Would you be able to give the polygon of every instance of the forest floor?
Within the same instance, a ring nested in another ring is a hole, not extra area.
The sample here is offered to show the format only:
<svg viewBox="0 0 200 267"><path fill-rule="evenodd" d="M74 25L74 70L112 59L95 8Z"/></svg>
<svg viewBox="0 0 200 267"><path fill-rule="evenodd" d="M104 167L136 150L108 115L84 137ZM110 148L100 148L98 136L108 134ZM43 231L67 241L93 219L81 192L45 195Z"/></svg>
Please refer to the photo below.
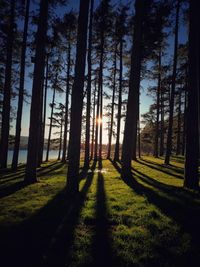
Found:
<svg viewBox="0 0 200 267"><path fill-rule="evenodd" d="M151 157L144 157L133 164L132 177L123 181L120 176L121 162L114 163L108 160L102 160L102 167L92 162L91 168L87 172L80 168L80 194L75 198L70 198L65 194L66 174L67 166L59 162L52 161L43 165L38 171L40 182L27 186L23 183L24 165L21 165L17 172L5 171L0 173L0 240L1 266L47 267L76 266L171 266L199 266L200 258L200 193L183 189L183 159L174 157L170 166L165 166L162 159L155 159Z"/></svg>

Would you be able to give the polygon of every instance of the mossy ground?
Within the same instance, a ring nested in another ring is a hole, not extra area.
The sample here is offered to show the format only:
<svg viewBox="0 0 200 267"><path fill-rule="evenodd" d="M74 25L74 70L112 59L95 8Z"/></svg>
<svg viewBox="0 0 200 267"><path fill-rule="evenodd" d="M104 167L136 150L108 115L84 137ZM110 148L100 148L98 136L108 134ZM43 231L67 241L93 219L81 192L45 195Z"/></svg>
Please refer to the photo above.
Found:
<svg viewBox="0 0 200 267"><path fill-rule="evenodd" d="M183 190L183 159L174 157L170 166L165 166L161 158L144 157L133 164L132 177L122 180L120 176L121 165L107 160L102 160L102 169L98 168L98 164L92 163L89 171L80 170L80 193L77 197L69 198L66 194L65 190L67 166L59 162L50 162L44 165L38 170L39 182L35 184L27 186L23 183L24 169L23 164L15 174L10 171L1 172L0 187L0 221L1 249L3 266L32 266L36 267L43 266L166 266L199 266L200 258L200 248L199 244L200 236L200 193Z"/></svg>

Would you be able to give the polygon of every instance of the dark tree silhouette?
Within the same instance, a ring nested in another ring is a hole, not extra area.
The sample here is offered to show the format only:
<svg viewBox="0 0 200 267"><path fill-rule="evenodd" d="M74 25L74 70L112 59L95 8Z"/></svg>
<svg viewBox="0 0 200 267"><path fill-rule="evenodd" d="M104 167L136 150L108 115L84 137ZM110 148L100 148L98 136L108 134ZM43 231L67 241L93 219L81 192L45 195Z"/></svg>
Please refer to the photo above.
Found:
<svg viewBox="0 0 200 267"><path fill-rule="evenodd" d="M166 151L165 160L165 164L169 164L172 147L172 134L173 128L172 130L173 124L174 106L175 88L176 84L177 66L177 60L178 42L178 38L179 20L180 2L180 0L177 0L176 13L175 29L174 42L174 50L173 67L172 80L170 96L170 106L169 121L167 139Z"/></svg>
<svg viewBox="0 0 200 267"><path fill-rule="evenodd" d="M5 168L7 167L8 145L9 140L10 118L10 113L11 105L10 107L11 95L11 91L12 69L12 57L13 53L14 31L15 8L15 6L16 2L17 1L14 0L10 1L10 10L9 27L7 39L6 59L5 76L4 91L3 89L4 95L3 100L2 121L1 133L0 154L0 168Z"/></svg>
<svg viewBox="0 0 200 267"><path fill-rule="evenodd" d="M89 167L90 153L90 120L91 102L91 78L92 64L91 60L92 40L92 30L93 16L93 12L94 0L91 0L90 13L89 31L88 42L88 50L87 61L88 67L87 90L87 94L86 121L86 135L85 146L85 150L84 167L87 168Z"/></svg>
<svg viewBox="0 0 200 267"><path fill-rule="evenodd" d="M136 134L136 124L132 122L137 121L138 112L137 111L138 108L137 101L139 98L140 75L141 67L141 52L142 44L142 26L144 17L144 13L146 1L144 0L136 0L135 5L135 9L134 30L133 39L134 47L132 47L131 61L131 65L129 85L129 90L127 108L127 113L126 117L124 135L122 151L122 170L124 174L131 172L131 163L133 147L134 137L135 132Z"/></svg>
<svg viewBox="0 0 200 267"><path fill-rule="evenodd" d="M79 172L80 150L81 130L83 99L84 78L85 68L86 55L87 39L87 30L88 20L89 6L90 0L80 0L80 5L78 23L77 45L76 52L75 74L74 85L73 83L72 94L71 117L70 124L70 128L69 163L67 175L67 191L71 194L76 194L79 190Z"/></svg>
<svg viewBox="0 0 200 267"><path fill-rule="evenodd" d="M37 177L36 170L38 162L38 155L39 133L39 127L38 123L40 120L41 109L42 107L41 102L41 98L43 87L44 74L45 62L45 48L47 28L48 12L48 1L44 0L41 0L40 5L40 11L38 25L36 40L36 50L35 57L34 74L33 79L32 96L31 105L30 124L29 131L28 150L25 180L28 183L33 183L37 181Z"/></svg>
<svg viewBox="0 0 200 267"><path fill-rule="evenodd" d="M199 51L200 43L200 33L198 29L199 21L199 16L198 7L199 1L195 0L190 0L190 7L189 16L190 20L189 33L189 56L188 91L188 103L186 119L187 120L186 127L186 144L185 167L184 182L184 186L191 189L199 189L198 169L199 147L199 128L200 120L198 111L199 105L199 94L200 90L199 85L199 67L200 55Z"/></svg>
<svg viewBox="0 0 200 267"><path fill-rule="evenodd" d="M22 113L23 106L24 90L24 86L25 66L26 53L27 41L28 24L29 18L29 12L30 0L27 0L26 3L25 19L24 23L23 36L21 53L20 72L20 79L19 92L18 103L17 118L16 123L15 142L13 155L12 164L12 169L15 170L17 169L18 161L19 150L20 142L21 127Z"/></svg>
<svg viewBox="0 0 200 267"><path fill-rule="evenodd" d="M120 67L119 68L119 86L118 103L117 122L117 126L116 141L115 148L114 159L115 161L119 160L119 154L120 140L121 120L122 99L122 92L123 72L123 50L124 36L126 33L126 20L127 16L126 11L127 13L127 7L123 6L125 7L121 7L121 10L119 11L119 15L117 14L119 16L117 20L117 37L119 44L119 63Z"/></svg>

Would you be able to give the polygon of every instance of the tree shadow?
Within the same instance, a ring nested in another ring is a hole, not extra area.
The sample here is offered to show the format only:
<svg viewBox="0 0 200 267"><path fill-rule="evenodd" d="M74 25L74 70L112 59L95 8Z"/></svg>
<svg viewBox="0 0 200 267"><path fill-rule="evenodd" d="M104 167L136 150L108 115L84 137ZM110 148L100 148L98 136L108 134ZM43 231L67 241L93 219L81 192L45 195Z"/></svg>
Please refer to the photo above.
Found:
<svg viewBox="0 0 200 267"><path fill-rule="evenodd" d="M11 174L8 179L6 178L3 179L0 183L1 188L0 189L0 198L2 198L11 195L25 187L29 185L23 180L25 174L25 170L23 170L21 171L14 172L11 178ZM59 162L55 162L51 164L40 168L38 172L38 178L41 178L46 175L53 171L55 172L56 170L61 169L64 165L63 163ZM15 183L14 180L17 180ZM55 175L55 173L52 174Z"/></svg>
<svg viewBox="0 0 200 267"><path fill-rule="evenodd" d="M4 197L8 196L15 193L16 192L27 186L27 185L28 184L23 181L19 181L15 183L8 186L4 187L0 189L0 199Z"/></svg>
<svg viewBox="0 0 200 267"><path fill-rule="evenodd" d="M1 237L0 246L3 257L2 262L6 262L6 266L38 267L41 266L66 266L67 254L71 245L73 242L75 228L78 222L80 213L93 178L93 172L89 173L79 194L74 198L67 196L65 189L61 191L40 210L30 218L22 222L21 224L5 228Z"/></svg>
<svg viewBox="0 0 200 267"><path fill-rule="evenodd" d="M51 173L49 172L53 172L58 171L56 170L63 168L61 167L66 166L66 164L62 162L58 161L58 162L53 163L49 165L41 167L37 170L38 176L39 177L46 176L44 175ZM54 174L56 173L52 173Z"/></svg>
<svg viewBox="0 0 200 267"><path fill-rule="evenodd" d="M108 217L108 212L106 202L106 196L104 184L104 177L101 172L100 170L98 173L97 181L96 208L96 214L95 235L93 240L92 251L94 261L91 266L113 266L112 261L112 254L111 249L109 228L110 228Z"/></svg>
<svg viewBox="0 0 200 267"><path fill-rule="evenodd" d="M50 245L46 251L43 255L43 258L40 264L35 266L68 266L71 259L69 255L70 248L73 243L75 233L75 229L78 223L80 214L90 186L92 182L94 173L93 171L86 174L86 180L80 192L76 197L70 198L70 204L68 208L65 213L65 215L62 220L57 229L53 238L51 241ZM95 170L95 162L90 169ZM80 179L83 179L83 173L80 173Z"/></svg>
<svg viewBox="0 0 200 267"><path fill-rule="evenodd" d="M139 195L146 197L148 201L156 206L160 209L162 213L171 218L180 226L181 230L190 234L195 245L198 249L199 244L200 234L199 228L200 222L200 208L198 203L192 202L192 195L199 198L199 195L196 194L177 187L172 188L170 185L165 185L137 171L137 173L130 173L128 176L121 173L121 169L119 171L119 165L113 164L116 169L120 173L123 181ZM198 252L196 251L187 257L190 257L186 259L194 263L194 259L192 257ZM143 183L137 182L141 179ZM187 266L197 266L191 264ZM151 184L151 187L147 186Z"/></svg>
<svg viewBox="0 0 200 267"><path fill-rule="evenodd" d="M182 168L181 170L178 170L178 167L175 167L171 165L169 166L165 165L161 165L147 160L142 159L138 160L139 163L155 170L159 171L163 173L165 173L180 179L183 179L183 172ZM176 174L170 171L170 170L174 171L178 173L182 174L182 175Z"/></svg>

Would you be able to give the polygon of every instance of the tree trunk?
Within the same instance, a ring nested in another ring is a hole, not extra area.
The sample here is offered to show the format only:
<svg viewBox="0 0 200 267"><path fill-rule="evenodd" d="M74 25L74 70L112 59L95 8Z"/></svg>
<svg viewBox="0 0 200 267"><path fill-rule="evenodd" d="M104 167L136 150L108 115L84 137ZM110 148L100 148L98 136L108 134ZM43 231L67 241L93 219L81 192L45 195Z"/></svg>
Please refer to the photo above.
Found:
<svg viewBox="0 0 200 267"><path fill-rule="evenodd" d="M169 121L167 139L166 153L165 160L165 164L169 164L170 163L170 159L172 147L172 138L173 124L174 106L175 88L176 84L177 60L178 39L179 18L180 2L180 0L177 0L176 16L175 29L174 51L173 68L172 80L170 98L170 106Z"/></svg>
<svg viewBox="0 0 200 267"><path fill-rule="evenodd" d="M98 157L98 142L99 126L99 115L100 99L100 85L98 80L98 89L97 98L96 117L95 138L95 143L94 156L94 160L96 161Z"/></svg>
<svg viewBox="0 0 200 267"><path fill-rule="evenodd" d="M58 160L60 160L62 147L62 133L63 129L62 131L63 125L63 119L61 118L60 132L60 138L59 147Z"/></svg>
<svg viewBox="0 0 200 267"><path fill-rule="evenodd" d="M102 159L102 144L103 126L103 120L102 122L103 116L103 66L104 48L104 32L102 32L101 37L101 46L100 59L99 74L99 78L100 96L100 108L99 106L100 112L100 117L99 124L100 128L99 145L99 159Z"/></svg>
<svg viewBox="0 0 200 267"><path fill-rule="evenodd" d="M183 122L183 128L182 143L182 154L184 157L185 153L185 147L186 131L186 120L187 104L187 84L186 82L186 86L184 94L184 107Z"/></svg>
<svg viewBox="0 0 200 267"><path fill-rule="evenodd" d="M12 165L12 170L16 170L17 169L18 161L19 150L20 142L21 129L22 111L23 107L24 87L25 65L26 54L26 50L27 44L26 46L27 38L28 26L29 16L29 12L30 0L27 0L26 2L26 6L25 17L23 34L22 49L21 53L20 72L20 82L19 89L18 106L16 123L15 140L14 150L13 154Z"/></svg>
<svg viewBox="0 0 200 267"><path fill-rule="evenodd" d="M50 118L49 133L47 147L46 157L46 161L50 160L49 159L50 144L51 140L51 135L52 129L53 117L55 102L55 97L56 89L54 86L53 93L52 101L51 112Z"/></svg>
<svg viewBox="0 0 200 267"><path fill-rule="evenodd" d="M158 150L159 134L159 123L160 107L160 95L161 79L161 49L160 47L158 58L158 78L157 93L157 97L156 110L157 108L156 113L156 127L155 138L155 142L154 155L157 159L158 155Z"/></svg>
<svg viewBox="0 0 200 267"><path fill-rule="evenodd" d="M88 44L88 53L87 58L88 68L88 72L87 91L87 101L86 120L86 135L85 148L84 167L87 168L89 167L90 153L90 122L91 96L91 70L92 64L91 59L92 41L92 28L93 14L93 10L94 0L91 0L90 15L89 31Z"/></svg>
<svg viewBox="0 0 200 267"><path fill-rule="evenodd" d="M95 120L96 122L95 117L95 111L96 95L96 78L95 80L95 85L94 94L93 98L94 96L93 103L93 118L92 133L92 137L91 150L91 154L90 159L93 159L94 155L94 143L95 139L94 141L95 133Z"/></svg>
<svg viewBox="0 0 200 267"><path fill-rule="evenodd" d="M181 88L179 94L178 98L179 96L178 107L178 116L177 121L178 119L177 124L177 140L176 151L176 155L179 155L180 153L180 143L181 127L181 97L182 99Z"/></svg>
<svg viewBox="0 0 200 267"><path fill-rule="evenodd" d="M120 52L119 50L120 62L119 79L119 89L118 104L118 108L117 125L117 130L116 141L115 150L114 159L115 161L119 161L119 153L120 139L121 121L121 117L122 99L122 83L123 65L123 58L122 60L123 52L123 41L121 38L120 43Z"/></svg>
<svg viewBox="0 0 200 267"><path fill-rule="evenodd" d="M199 147L199 116L198 111L199 105L198 101L200 88L199 87L199 65L200 55L199 51L200 43L200 36L198 28L199 22L199 11L198 7L199 1L195 0L191 0L190 3L190 10L189 16L190 20L189 33L189 65L188 98L187 116L186 139L186 145L185 166L184 183L184 187L192 189L199 189L198 169Z"/></svg>
<svg viewBox="0 0 200 267"><path fill-rule="evenodd" d="M43 131L43 111L44 105L43 107L44 103L44 76L45 66L43 69L43 79L41 91L40 102L39 106L40 106L39 124L38 127L38 154L37 158L38 160L37 167L41 167L40 166L42 162L42 143L43 135L42 137Z"/></svg>
<svg viewBox="0 0 200 267"><path fill-rule="evenodd" d="M107 159L110 159L111 155L112 138L113 133L113 129L114 113L115 96L116 86L116 80L117 64L117 45L116 43L114 54L114 60L113 64L114 69L113 78L113 91L112 98L111 115L110 128L108 140L109 140L108 143L108 148Z"/></svg>
<svg viewBox="0 0 200 267"><path fill-rule="evenodd" d="M127 112L125 124L124 137L122 151L122 170L123 174L129 174L131 171L131 162L133 150L133 146L134 136L136 134L137 128L139 100L140 74L141 68L141 57L142 29L143 19L145 4L145 0L136 0L135 5L135 11L134 32L133 39L134 49L132 46L131 63L131 67L129 85L129 90L127 108Z"/></svg>
<svg viewBox="0 0 200 267"><path fill-rule="evenodd" d="M49 66L48 62L49 58L49 56L47 53L46 60L46 69L45 78L44 93L44 97L43 110L42 127L42 134L41 141L40 158L40 163L42 163L43 159L44 146L45 138L46 119L46 112L47 98L48 82L49 70Z"/></svg>
<svg viewBox="0 0 200 267"><path fill-rule="evenodd" d="M15 13L14 15L15 7L15 0L12 0L10 4L10 15L9 30L7 40L6 62L5 71L5 80L3 92L4 92L3 104L2 117L1 137L0 150L0 168L7 168L8 147L9 141L10 118L10 112L11 107L10 105L11 97L11 93L12 71L12 56L13 52L14 30L14 19Z"/></svg>
<svg viewBox="0 0 200 267"><path fill-rule="evenodd" d="M80 0L80 6L78 22L77 48L76 55L75 74L75 78L72 90L71 120L70 121L70 150L69 163L67 175L67 190L70 194L74 194L78 193L79 189L79 169L81 137L82 110L83 106L83 96L84 82L85 64L86 58L87 36L87 30L88 20L89 6L90 0Z"/></svg>
<svg viewBox="0 0 200 267"><path fill-rule="evenodd" d="M67 68L67 76L66 91L65 108L65 119L64 128L63 145L62 162L66 162L66 158L67 142L67 136L68 126L69 106L69 100L70 82L70 77L71 59L71 46L70 39L69 37L68 46L68 51Z"/></svg>
<svg viewBox="0 0 200 267"><path fill-rule="evenodd" d="M160 148L159 155L162 156L164 155L164 105L163 92L162 83L160 86L160 94L161 98L160 102L161 108L160 106L161 115L160 130Z"/></svg>
<svg viewBox="0 0 200 267"><path fill-rule="evenodd" d="M33 81L31 106L29 134L28 147L27 163L26 168L25 181L29 183L33 183L37 181L36 171L38 160L38 143L39 139L38 122L40 118L41 104L41 100L40 102L42 92L43 84L45 61L45 49L46 37L48 17L48 1L44 0L41 0L40 5L40 12L38 24L38 30L37 32L35 61ZM39 104L38 102L39 99Z"/></svg>

